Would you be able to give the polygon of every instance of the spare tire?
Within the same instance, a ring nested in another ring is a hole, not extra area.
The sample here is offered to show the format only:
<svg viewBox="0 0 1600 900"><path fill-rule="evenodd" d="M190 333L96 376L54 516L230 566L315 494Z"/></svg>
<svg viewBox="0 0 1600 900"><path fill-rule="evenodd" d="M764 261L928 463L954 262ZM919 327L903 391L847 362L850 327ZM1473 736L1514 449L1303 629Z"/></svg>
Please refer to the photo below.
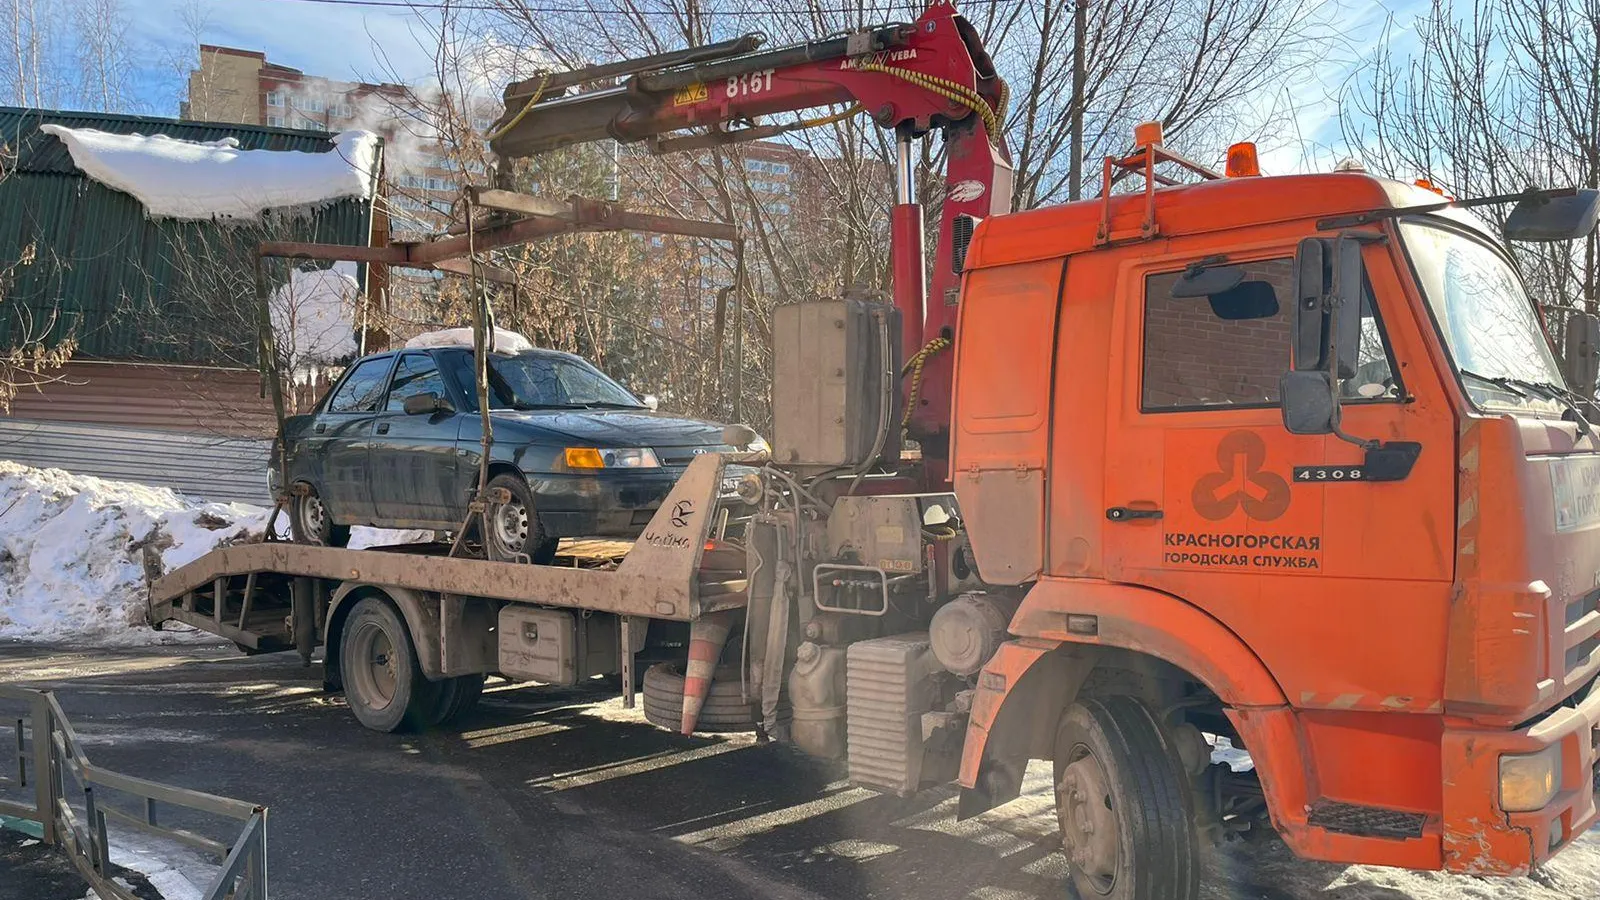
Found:
<svg viewBox="0 0 1600 900"><path fill-rule="evenodd" d="M759 704L752 706L742 699L740 671L736 666L725 666L717 669L695 728L696 732L717 733L755 732L759 717ZM665 662L652 666L645 672L643 682L643 712L647 722L677 733L681 728L684 686L683 663ZM786 721L791 716L785 701L780 707L779 718Z"/></svg>

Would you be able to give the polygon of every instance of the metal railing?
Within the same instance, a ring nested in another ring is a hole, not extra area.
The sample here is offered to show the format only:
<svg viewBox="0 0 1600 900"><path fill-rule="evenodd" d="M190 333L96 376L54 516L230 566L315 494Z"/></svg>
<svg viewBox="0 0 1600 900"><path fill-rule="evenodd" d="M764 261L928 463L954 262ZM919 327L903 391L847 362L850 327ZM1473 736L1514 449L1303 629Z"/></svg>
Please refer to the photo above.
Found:
<svg viewBox="0 0 1600 900"><path fill-rule="evenodd" d="M125 775L92 764L85 755L74 730L51 692L0 685L0 699L27 704L28 714L15 717L15 777L0 769L0 787L32 788L32 803L0 798L0 814L41 822L45 842L62 849L95 891L105 900L138 900L135 894L114 881L107 832L107 820L200 850L218 859L222 867L203 896L208 900L267 900L266 807ZM242 831L228 844L188 830L160 824L162 808L189 810L243 822ZM114 807L96 788L132 796L142 806L136 813ZM79 791L82 796L81 812L67 799Z"/></svg>

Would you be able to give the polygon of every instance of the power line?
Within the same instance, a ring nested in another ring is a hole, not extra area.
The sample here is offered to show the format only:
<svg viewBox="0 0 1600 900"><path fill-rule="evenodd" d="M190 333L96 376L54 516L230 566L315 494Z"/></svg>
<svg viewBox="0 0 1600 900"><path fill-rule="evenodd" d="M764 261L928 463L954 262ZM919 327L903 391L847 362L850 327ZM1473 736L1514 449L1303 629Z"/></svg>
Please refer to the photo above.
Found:
<svg viewBox="0 0 1600 900"><path fill-rule="evenodd" d="M508 5L483 2L446 3L440 2L411 2L407 0L276 0L276 2L296 2L322 5L404 9L418 12L471 11L508 11ZM892 13L921 13L925 8L925 4L909 3L870 9L854 8L821 8L798 10L716 10L704 14L720 18L745 17L795 17L814 14L855 14L876 15ZM659 9L607 10L588 7L535 6L524 4L517 10L537 14L589 14L602 13L665 17L680 16L681 12ZM970 5L992 6L1001 0L967 0Z"/></svg>

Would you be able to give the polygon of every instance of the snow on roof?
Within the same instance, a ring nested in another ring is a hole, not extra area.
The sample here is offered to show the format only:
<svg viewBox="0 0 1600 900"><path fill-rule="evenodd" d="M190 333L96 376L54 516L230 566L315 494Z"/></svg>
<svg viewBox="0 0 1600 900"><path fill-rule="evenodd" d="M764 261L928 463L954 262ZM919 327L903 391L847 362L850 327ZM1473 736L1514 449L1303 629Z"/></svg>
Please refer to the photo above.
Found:
<svg viewBox="0 0 1600 900"><path fill-rule="evenodd" d="M447 347L473 347L473 336L471 328L453 328L424 333L416 336L407 341L405 346L409 349L423 349ZM495 327L491 349L496 353L513 354L534 350L534 344L518 332Z"/></svg>
<svg viewBox="0 0 1600 900"><path fill-rule="evenodd" d="M136 197L145 206L148 216L192 220L220 218L255 219L266 209L288 207L319 207L346 197L372 197L378 137L369 131L349 131L330 137L335 149L324 153L238 149L238 140L231 138L208 142L185 141L162 135L114 134L91 129L75 129L47 123L39 129L55 136L66 145L75 165L93 180Z"/></svg>
<svg viewBox="0 0 1600 900"><path fill-rule="evenodd" d="M341 262L329 270L291 271L290 280L275 291L269 302L272 324L280 349L296 370L314 365L336 363L350 358L358 352L355 331L355 315L360 286L354 276L355 263Z"/></svg>

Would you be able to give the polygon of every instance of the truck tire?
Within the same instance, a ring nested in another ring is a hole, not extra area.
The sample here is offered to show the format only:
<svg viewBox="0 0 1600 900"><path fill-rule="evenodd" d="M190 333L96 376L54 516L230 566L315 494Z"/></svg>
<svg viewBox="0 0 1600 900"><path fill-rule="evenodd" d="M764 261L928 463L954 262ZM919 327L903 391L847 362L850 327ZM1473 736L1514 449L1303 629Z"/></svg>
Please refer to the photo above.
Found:
<svg viewBox="0 0 1600 900"><path fill-rule="evenodd" d="M357 601L344 626L340 647L341 679L350 710L365 727L383 732L426 728L433 723L438 713L440 686L427 680L418 663L418 657L402 617L389 600L376 596L366 596Z"/></svg>
<svg viewBox="0 0 1600 900"><path fill-rule="evenodd" d="M351 527L334 524L331 512L325 503L310 485L305 485L306 491L291 497L288 511L291 535L295 543L337 547L344 547L349 543Z"/></svg>
<svg viewBox="0 0 1600 900"><path fill-rule="evenodd" d="M716 671L695 730L708 733L755 732L760 709L754 709L742 699L740 674L738 667L726 666ZM664 662L652 666L645 672L643 682L643 710L646 720L661 728L675 732L680 731L685 680L682 663ZM788 715L785 709L780 715Z"/></svg>
<svg viewBox="0 0 1600 900"><path fill-rule="evenodd" d="M525 555L531 563L546 565L554 561L559 542L558 538L548 536L537 514L531 491L523 479L510 473L501 473L489 480L487 488L505 488L512 496L510 503L489 506L485 511L481 534L485 555L493 561L515 562Z"/></svg>
<svg viewBox="0 0 1600 900"><path fill-rule="evenodd" d="M1192 900L1198 897L1201 865L1190 790L1177 753L1146 706L1130 696L1083 698L1065 710L1058 725L1054 748L1057 817L1074 887L1084 900Z"/></svg>
<svg viewBox="0 0 1600 900"><path fill-rule="evenodd" d="M482 694L486 676L479 674L473 674L446 679L439 683L441 688L437 705L437 710L432 724L436 726L446 726L454 724L467 715L475 708Z"/></svg>

